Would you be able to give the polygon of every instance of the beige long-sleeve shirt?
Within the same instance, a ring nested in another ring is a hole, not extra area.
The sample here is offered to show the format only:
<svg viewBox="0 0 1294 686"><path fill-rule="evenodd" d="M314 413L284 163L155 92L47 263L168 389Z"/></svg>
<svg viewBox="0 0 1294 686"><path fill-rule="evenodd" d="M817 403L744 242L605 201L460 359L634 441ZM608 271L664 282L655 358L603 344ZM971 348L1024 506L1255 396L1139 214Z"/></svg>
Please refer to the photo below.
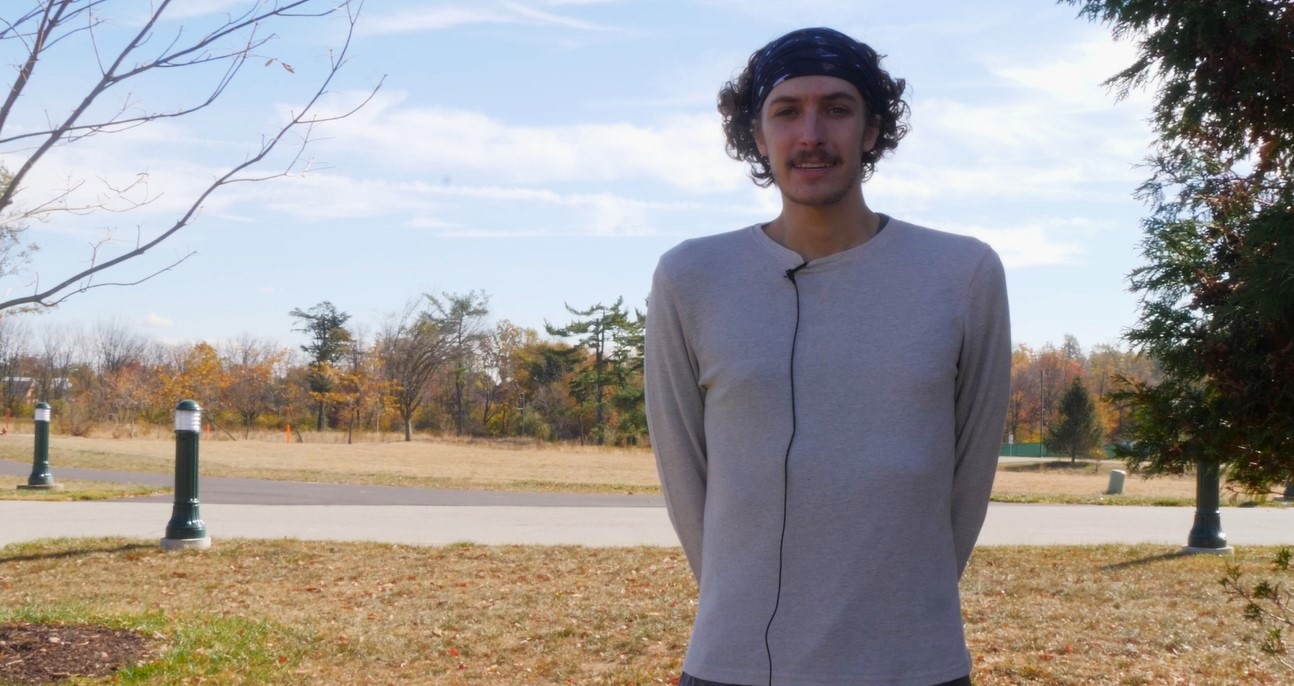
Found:
<svg viewBox="0 0 1294 686"><path fill-rule="evenodd" d="M785 518L779 605L769 632L773 684L927 686L970 673L957 585L984 520L996 465L1009 389L1010 331L1004 272L996 253L977 240L891 220L882 232L858 247L810 262L790 281L784 273L804 260L769 238L759 226L685 242L662 256L654 276L646 335L646 395L650 434L670 516L700 587L699 608L684 669L698 678L736 684L767 684L769 673L764 634L778 596L779 543Z"/></svg>

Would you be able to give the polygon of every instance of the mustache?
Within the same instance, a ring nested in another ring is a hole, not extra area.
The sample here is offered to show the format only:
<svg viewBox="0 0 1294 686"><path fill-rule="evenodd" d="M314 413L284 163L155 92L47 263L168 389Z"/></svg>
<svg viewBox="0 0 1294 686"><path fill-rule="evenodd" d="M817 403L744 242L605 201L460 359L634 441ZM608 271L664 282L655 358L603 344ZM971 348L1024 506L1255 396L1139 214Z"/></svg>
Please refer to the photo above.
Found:
<svg viewBox="0 0 1294 686"><path fill-rule="evenodd" d="M841 163L841 157L820 152L804 152L792 156L788 161L788 165L795 166L806 164L824 164L833 165Z"/></svg>

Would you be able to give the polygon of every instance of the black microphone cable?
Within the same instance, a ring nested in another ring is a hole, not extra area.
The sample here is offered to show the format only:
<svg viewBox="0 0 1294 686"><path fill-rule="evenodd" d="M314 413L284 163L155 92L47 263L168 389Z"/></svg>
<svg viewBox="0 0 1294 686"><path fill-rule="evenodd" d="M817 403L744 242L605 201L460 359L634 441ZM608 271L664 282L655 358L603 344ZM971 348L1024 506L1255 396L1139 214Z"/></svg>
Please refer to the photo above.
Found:
<svg viewBox="0 0 1294 686"><path fill-rule="evenodd" d="M795 388L795 352L798 339L798 332L800 321L800 295L796 278L796 273L808 265L806 261L796 267L786 270L785 276L792 284L795 293L796 311L789 366L792 428L784 456L783 473L783 500L781 532L779 540L777 586L774 608L767 623L764 638L768 663L768 685L773 686L773 668L770 642L769 638L772 624L779 608L783 573L783 554L787 521L789 485L789 456L796 434L797 426Z"/></svg>

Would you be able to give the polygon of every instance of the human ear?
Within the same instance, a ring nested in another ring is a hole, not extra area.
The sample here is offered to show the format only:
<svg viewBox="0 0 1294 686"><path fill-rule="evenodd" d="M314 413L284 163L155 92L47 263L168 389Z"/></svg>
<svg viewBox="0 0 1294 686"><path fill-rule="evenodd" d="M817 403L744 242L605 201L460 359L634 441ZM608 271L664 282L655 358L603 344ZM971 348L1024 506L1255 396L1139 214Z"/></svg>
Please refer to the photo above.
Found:
<svg viewBox="0 0 1294 686"><path fill-rule="evenodd" d="M872 151L879 137L881 130L881 118L875 115L868 124L866 131L864 132L863 145L863 152L866 153Z"/></svg>
<svg viewBox="0 0 1294 686"><path fill-rule="evenodd" d="M752 130L757 149L761 157L766 157L768 156L766 143L761 128L757 119L752 122Z"/></svg>

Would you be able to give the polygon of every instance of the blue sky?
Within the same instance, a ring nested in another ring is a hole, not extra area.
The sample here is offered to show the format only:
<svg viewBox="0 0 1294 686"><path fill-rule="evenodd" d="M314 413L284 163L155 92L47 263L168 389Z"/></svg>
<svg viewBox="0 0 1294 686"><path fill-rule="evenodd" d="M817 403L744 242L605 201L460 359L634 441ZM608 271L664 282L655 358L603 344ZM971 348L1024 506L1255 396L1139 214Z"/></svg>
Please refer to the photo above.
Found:
<svg viewBox="0 0 1294 686"><path fill-rule="evenodd" d="M182 265L137 287L93 289L40 316L26 317L32 330L86 327L111 318L164 341L222 340L246 334L298 344L289 311L329 300L369 331L419 293L487 291L493 317L532 327L569 321L563 303L580 308L617 298L641 308L657 256L681 240L769 220L777 214L780 197L749 182L743 165L726 158L714 101L719 85L736 74L753 50L788 30L817 24L836 27L877 47L891 73L908 81L912 131L863 189L872 208L919 224L983 238L998 250L1007 266L1015 340L1036 345L1073 333L1083 345L1115 341L1137 314L1124 277L1138 262L1139 222L1146 208L1133 197L1150 140L1148 93L1117 103L1100 82L1131 62L1133 47L1113 42L1106 28L1077 18L1075 9L1041 0L932 1L812 0L794 3L759 0L368 0L347 67L324 105L324 112L346 109L385 74L382 90L361 113L315 130L304 174L226 188L205 205L198 221L147 255L107 275L104 280L132 280L195 251ZM50 157L17 199L28 204L75 179L119 185L147 170L150 204L130 212L60 217L30 226L27 239L43 246L26 273L0 280L9 296L70 273L91 258L90 246L112 233L99 258L115 255L164 227L220 168L239 161L289 112L307 99L345 25L339 20L281 25L261 54L279 62L250 65L217 105L196 116L78 142ZM44 84L21 102L15 120L31 125L60 108L93 66L86 50L70 46L41 65ZM131 103L164 106L197 93L212 75L193 72L148 81L131 92ZM247 2L185 0L183 21L192 26ZM130 9L120 8L106 29L131 26ZM14 166L13 148L0 150L0 160Z"/></svg>

